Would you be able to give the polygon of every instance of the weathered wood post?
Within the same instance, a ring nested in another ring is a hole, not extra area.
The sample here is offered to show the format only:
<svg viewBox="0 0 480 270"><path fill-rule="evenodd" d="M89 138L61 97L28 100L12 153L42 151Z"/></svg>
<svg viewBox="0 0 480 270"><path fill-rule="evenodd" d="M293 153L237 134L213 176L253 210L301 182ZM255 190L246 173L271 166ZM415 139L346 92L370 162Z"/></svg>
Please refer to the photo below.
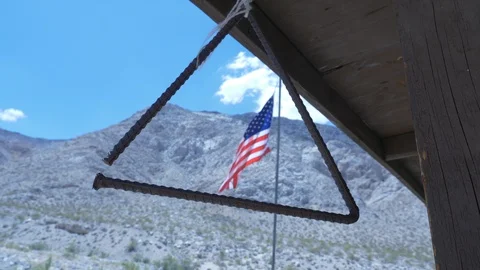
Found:
<svg viewBox="0 0 480 270"><path fill-rule="evenodd" d="M420 161L430 223L436 269L480 269L480 75L480 0L393 0L403 52L419 157Z"/></svg>

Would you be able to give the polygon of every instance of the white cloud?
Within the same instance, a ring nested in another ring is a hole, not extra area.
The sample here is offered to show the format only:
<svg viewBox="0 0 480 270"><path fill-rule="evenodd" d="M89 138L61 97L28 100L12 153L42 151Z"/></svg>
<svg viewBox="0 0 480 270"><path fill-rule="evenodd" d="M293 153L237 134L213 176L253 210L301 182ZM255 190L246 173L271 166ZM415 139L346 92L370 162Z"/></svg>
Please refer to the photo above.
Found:
<svg viewBox="0 0 480 270"><path fill-rule="evenodd" d="M275 115L277 115L278 109L278 76L257 58L248 56L243 51L237 54L234 60L226 65L227 72L222 77L223 82L215 95L220 97L220 101L225 104L237 104L242 102L245 96L250 96L255 97L256 111L258 112L274 92L275 94ZM282 83L281 116L286 118L299 120L301 118L288 92ZM306 101L302 99L313 120L317 123L325 124L330 121Z"/></svg>
<svg viewBox="0 0 480 270"><path fill-rule="evenodd" d="M14 122L18 121L18 120L26 117L26 116L23 111L17 109L11 108L3 110L1 108L0 111L0 121L9 122Z"/></svg>

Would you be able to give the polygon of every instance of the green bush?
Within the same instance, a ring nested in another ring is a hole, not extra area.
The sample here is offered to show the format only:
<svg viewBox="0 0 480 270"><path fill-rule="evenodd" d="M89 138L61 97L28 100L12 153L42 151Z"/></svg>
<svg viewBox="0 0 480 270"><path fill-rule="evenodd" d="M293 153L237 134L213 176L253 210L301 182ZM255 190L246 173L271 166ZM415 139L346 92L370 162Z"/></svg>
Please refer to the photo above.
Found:
<svg viewBox="0 0 480 270"><path fill-rule="evenodd" d="M35 242L37 243L33 243L29 245L29 248L32 250L45 250L49 249L48 245L42 242Z"/></svg>
<svg viewBox="0 0 480 270"><path fill-rule="evenodd" d="M122 265L123 269L126 270L140 270L140 267L135 264L136 263L130 262L123 262Z"/></svg>
<svg viewBox="0 0 480 270"><path fill-rule="evenodd" d="M164 258L162 262L162 266L163 270L191 270L195 269L195 267L190 260L186 259L181 261L179 261L175 258L169 255Z"/></svg>
<svg viewBox="0 0 480 270"><path fill-rule="evenodd" d="M75 257L79 252L80 254L80 248L73 242L72 242L66 247L64 256L70 259L75 258Z"/></svg>
<svg viewBox="0 0 480 270"><path fill-rule="evenodd" d="M32 267L32 270L49 270L51 268L52 262L52 258L51 256L43 263L39 264Z"/></svg>
<svg viewBox="0 0 480 270"><path fill-rule="evenodd" d="M156 261L153 261L154 268L157 269L161 269L162 265L162 262L158 260L154 260Z"/></svg>

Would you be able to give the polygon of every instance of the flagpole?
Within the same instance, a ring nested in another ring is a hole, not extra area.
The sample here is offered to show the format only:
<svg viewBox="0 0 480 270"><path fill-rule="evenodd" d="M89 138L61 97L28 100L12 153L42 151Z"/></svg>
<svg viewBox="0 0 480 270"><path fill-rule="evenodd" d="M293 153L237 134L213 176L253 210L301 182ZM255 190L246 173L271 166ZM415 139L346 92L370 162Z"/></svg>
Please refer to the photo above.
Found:
<svg viewBox="0 0 480 270"><path fill-rule="evenodd" d="M281 78L279 75L278 90L278 108L277 131L277 142L276 163L275 186L275 190L274 203L277 204L278 202L278 190L279 168L279 164L280 142L280 128L281 106ZM273 230L272 257L272 270L276 269L275 268L276 241L277 217L275 213L274 216Z"/></svg>

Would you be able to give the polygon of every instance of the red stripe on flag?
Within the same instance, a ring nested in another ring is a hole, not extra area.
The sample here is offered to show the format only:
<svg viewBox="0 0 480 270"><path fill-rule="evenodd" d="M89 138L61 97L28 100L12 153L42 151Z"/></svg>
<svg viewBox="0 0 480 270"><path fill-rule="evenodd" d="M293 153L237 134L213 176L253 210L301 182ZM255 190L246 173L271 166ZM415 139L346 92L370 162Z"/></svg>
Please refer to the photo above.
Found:
<svg viewBox="0 0 480 270"><path fill-rule="evenodd" d="M249 142L244 146L243 145L240 151L237 151L237 155L235 160L231 167L230 172L234 169L237 164L245 158L242 158L250 154L251 152L251 151L246 153L241 156L238 155L250 147L252 147L254 144L268 139L269 134L268 134L261 136ZM264 146L263 144L262 146Z"/></svg>
<svg viewBox="0 0 480 270"><path fill-rule="evenodd" d="M231 182L233 181L233 188L236 188L238 184L238 178L240 173L248 166L259 161L267 154L271 151L271 149L265 145L260 146L254 149L247 155L242 156L243 159L248 158L246 162L239 167L237 168L232 168L230 172L229 177L222 185L219 190L219 192L221 192L226 189L228 189ZM251 158L250 158L252 154L261 151L264 150L264 153L259 156ZM235 171L232 175L231 173L233 169L235 169Z"/></svg>
<svg viewBox="0 0 480 270"><path fill-rule="evenodd" d="M250 150L243 155L239 157L237 157L237 159L232 166L230 170L230 173L240 164L246 159L250 156L257 152L262 151L266 146L266 144L265 144L255 148L254 148Z"/></svg>
<svg viewBox="0 0 480 270"><path fill-rule="evenodd" d="M242 158L242 162L238 162L235 167L231 169L230 175L234 175L240 173L243 167L243 164L249 161L250 159L255 158L256 158L256 156L252 157L254 154L262 151L265 150L266 146L266 145L262 146L251 151L253 152L247 155ZM263 156L265 154L263 153L259 156ZM238 167L239 166L241 167Z"/></svg>
<svg viewBox="0 0 480 270"><path fill-rule="evenodd" d="M239 168L238 172L234 175L237 177L233 177L234 180L233 185L235 189L238 183L238 174L244 169L248 166L256 162L260 161L263 157L265 155L261 155L261 156L256 157L249 160Z"/></svg>

